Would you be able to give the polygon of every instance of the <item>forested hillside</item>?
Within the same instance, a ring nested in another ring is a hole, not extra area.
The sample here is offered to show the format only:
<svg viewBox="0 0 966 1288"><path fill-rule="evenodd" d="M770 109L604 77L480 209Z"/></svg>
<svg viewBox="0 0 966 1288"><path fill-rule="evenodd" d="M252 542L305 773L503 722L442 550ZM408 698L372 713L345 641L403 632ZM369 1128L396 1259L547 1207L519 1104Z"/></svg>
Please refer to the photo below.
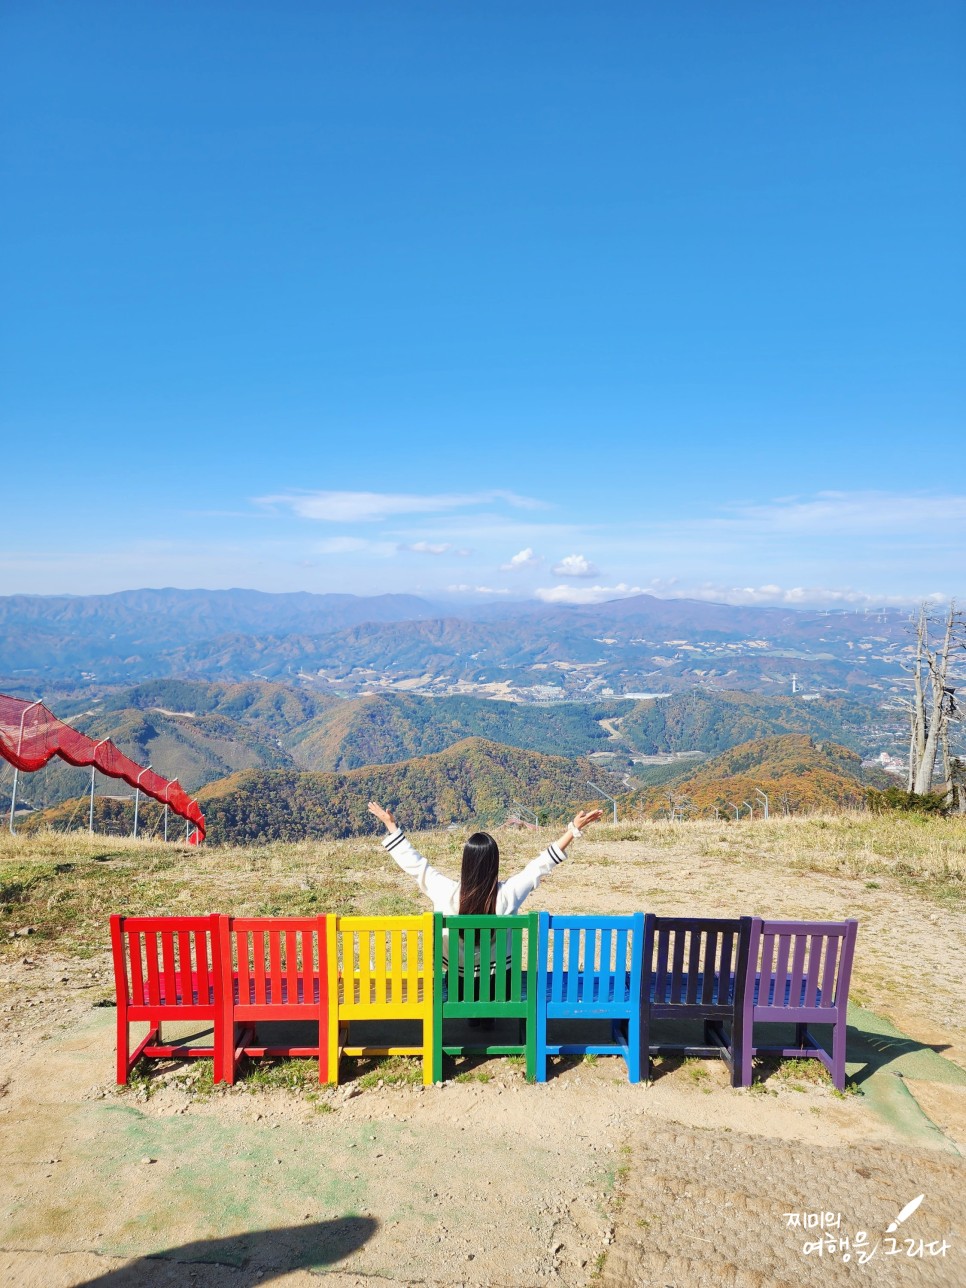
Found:
<svg viewBox="0 0 966 1288"><path fill-rule="evenodd" d="M401 825L422 828L471 823L481 827L501 824L516 800L548 819L567 820L578 805L592 798L586 780L601 771L584 760L542 755L475 738L464 740L443 752L390 765L355 769L342 773L317 773L292 771L245 771L209 785L197 796L206 816L209 837L212 843L342 837L379 830L365 807L372 798L396 810ZM602 786L615 785L605 776Z"/></svg>
<svg viewBox="0 0 966 1288"><path fill-rule="evenodd" d="M671 814L672 810L705 814L719 808L725 817L733 817L736 809L747 817L747 801L758 815L762 812L762 803L756 796L756 789L767 793L772 814L805 812L822 809L863 806L868 785L885 786L889 780L877 771L863 770L858 754L834 742L817 743L806 735L792 734L746 742L706 762L667 785L635 792L624 798L627 810L655 817Z"/></svg>
<svg viewBox="0 0 966 1288"><path fill-rule="evenodd" d="M700 751L713 755L750 740L788 733L805 733L822 739L829 738L858 750L887 718L875 705L837 697L805 701L797 697L773 697L736 691L718 692L696 689L659 701L635 703L621 719L619 728L622 738L637 751L648 754Z"/></svg>
<svg viewBox="0 0 966 1288"><path fill-rule="evenodd" d="M439 752L470 736L546 754L580 756L608 745L609 735L598 721L626 709L627 703L612 702L533 705L468 697L425 698L412 695L390 694L370 696L340 703L294 734L287 743L297 763L304 768L323 770L356 768L369 764L389 763Z"/></svg>

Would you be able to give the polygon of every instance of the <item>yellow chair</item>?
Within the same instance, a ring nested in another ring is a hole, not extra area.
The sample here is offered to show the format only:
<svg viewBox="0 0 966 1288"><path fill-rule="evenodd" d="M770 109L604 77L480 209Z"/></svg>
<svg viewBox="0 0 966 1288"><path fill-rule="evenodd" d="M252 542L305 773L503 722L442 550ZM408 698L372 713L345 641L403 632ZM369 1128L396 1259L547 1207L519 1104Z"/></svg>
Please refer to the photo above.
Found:
<svg viewBox="0 0 966 1288"><path fill-rule="evenodd" d="M337 922L339 978L338 997L339 1054L351 1057L383 1057L393 1055L421 1055L423 1063L423 1081L426 1086L434 1082L433 1037L434 924L432 912L416 916L339 916ZM419 1020L422 1025L422 1044L417 1046L379 1045L349 1045L349 1024L355 1020Z"/></svg>

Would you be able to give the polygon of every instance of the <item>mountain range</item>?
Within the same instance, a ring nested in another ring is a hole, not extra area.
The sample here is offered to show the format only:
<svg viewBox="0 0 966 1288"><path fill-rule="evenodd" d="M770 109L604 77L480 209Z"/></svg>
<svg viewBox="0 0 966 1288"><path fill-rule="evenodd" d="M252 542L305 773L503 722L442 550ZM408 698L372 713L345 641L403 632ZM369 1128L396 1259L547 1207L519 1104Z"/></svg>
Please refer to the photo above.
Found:
<svg viewBox="0 0 966 1288"><path fill-rule="evenodd" d="M128 684L159 677L183 677L213 681L276 679L337 695L382 691L412 691L434 696L459 693L530 701L603 698L643 692L672 692L698 685L773 693L801 690L882 696L903 690L900 662L911 647L906 614L891 609L872 614L731 606L640 595L594 605L570 606L510 602L479 607L443 606L409 595L357 596L163 589L81 597L0 596L0 688L34 695Z"/></svg>

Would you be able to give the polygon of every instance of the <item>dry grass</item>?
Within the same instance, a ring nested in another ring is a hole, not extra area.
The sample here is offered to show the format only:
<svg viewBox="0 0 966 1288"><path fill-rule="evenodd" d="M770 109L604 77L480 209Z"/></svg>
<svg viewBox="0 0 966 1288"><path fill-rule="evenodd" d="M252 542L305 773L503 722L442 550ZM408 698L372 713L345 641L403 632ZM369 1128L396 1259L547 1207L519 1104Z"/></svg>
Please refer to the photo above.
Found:
<svg viewBox="0 0 966 1288"><path fill-rule="evenodd" d="M240 915L309 915L316 912L388 914L421 911L425 905L412 883L400 874L372 837L330 842L276 843L258 847L195 847L43 831L30 837L0 835L0 932L33 927L39 940L59 942L65 950L80 955L104 948L110 912L170 914L224 911ZM611 865L615 884L628 857L669 861L711 858L729 866L777 869L803 875L811 871L860 880L873 891L881 880L912 889L936 905L950 907L961 901L966 885L966 818L941 819L899 815L844 814L729 824L715 821L600 824L579 845L581 860L601 869ZM504 871L520 867L558 833L557 827L536 833L509 830L500 834ZM463 834L436 832L415 837L418 847L443 870L457 876ZM2 937L0 951L22 948L24 941Z"/></svg>

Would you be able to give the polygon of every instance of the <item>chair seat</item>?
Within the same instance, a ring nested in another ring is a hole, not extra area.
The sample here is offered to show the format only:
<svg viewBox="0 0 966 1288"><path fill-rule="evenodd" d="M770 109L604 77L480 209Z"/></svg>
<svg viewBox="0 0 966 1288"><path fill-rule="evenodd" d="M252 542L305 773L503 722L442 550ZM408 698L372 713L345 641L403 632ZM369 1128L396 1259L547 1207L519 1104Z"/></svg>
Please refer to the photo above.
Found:
<svg viewBox="0 0 966 1288"><path fill-rule="evenodd" d="M573 976L576 988L572 986L569 972L564 971L558 975L548 974L546 980L546 1000L550 1002L554 1001L555 981L559 981L557 988L559 995L559 1004L595 1004L629 1002L631 995L631 976L629 972L588 979L580 974Z"/></svg>
<svg viewBox="0 0 966 1288"><path fill-rule="evenodd" d="M256 981L251 978L245 981L246 988L242 988L240 979L236 974L233 978L233 1000L236 1005L253 1005L283 1006L291 1004L318 1004L320 999L320 983L318 975L312 978L311 997L306 997L305 983L301 977L296 980L294 994L285 978L280 981L278 991L273 988L273 981L265 979L264 998L259 1000L256 994Z"/></svg>
<svg viewBox="0 0 966 1288"><path fill-rule="evenodd" d="M659 989L659 981L653 976L650 983L650 1000L652 1004L685 1006L691 1004L687 1002L689 983L689 976L685 973L675 979L669 971ZM735 977L733 973L728 976L727 988L722 991L722 976L717 972L713 975L710 998L704 997L705 977L704 972L698 972L694 1005L708 1004L717 1005L730 1005L733 998Z"/></svg>
<svg viewBox="0 0 966 1288"><path fill-rule="evenodd" d="M520 998L512 1001L509 999L493 1001L485 1004L497 1007L506 1004L517 1005L527 1000L527 984L526 973L521 978ZM449 1001L448 988L448 978L444 977L442 983L442 999L444 1003Z"/></svg>
<svg viewBox="0 0 966 1288"><path fill-rule="evenodd" d="M132 993L130 1006L155 1007L214 1006L215 1000L214 982L209 981L207 989L200 989L197 974L193 972L190 978L190 993L183 988L184 982L180 976L176 977L176 985L174 995L170 994L167 988L167 981L161 976L158 981L159 993L157 1001L150 998L150 986L147 980L142 983L139 997L136 992Z"/></svg>
<svg viewBox="0 0 966 1288"><path fill-rule="evenodd" d="M339 1002L343 1004L366 1005L386 1004L393 1005L413 1005L424 1000L424 982L420 977L411 988L410 981L404 979L399 982L398 989L391 979L377 982L374 978L364 981L356 977L351 977L347 991L345 977L339 976Z"/></svg>
<svg viewBox="0 0 966 1288"><path fill-rule="evenodd" d="M767 996L763 995L762 989L763 979L759 973L755 979L753 998L754 1005L771 1007L778 1006L791 1006L804 1007L808 983L805 978L785 981L784 995L782 999L776 1002L777 978L773 975L769 976L767 982ZM823 1006L821 989L816 986L814 1002L809 1005L816 1007ZM793 984L796 999L792 1002Z"/></svg>

